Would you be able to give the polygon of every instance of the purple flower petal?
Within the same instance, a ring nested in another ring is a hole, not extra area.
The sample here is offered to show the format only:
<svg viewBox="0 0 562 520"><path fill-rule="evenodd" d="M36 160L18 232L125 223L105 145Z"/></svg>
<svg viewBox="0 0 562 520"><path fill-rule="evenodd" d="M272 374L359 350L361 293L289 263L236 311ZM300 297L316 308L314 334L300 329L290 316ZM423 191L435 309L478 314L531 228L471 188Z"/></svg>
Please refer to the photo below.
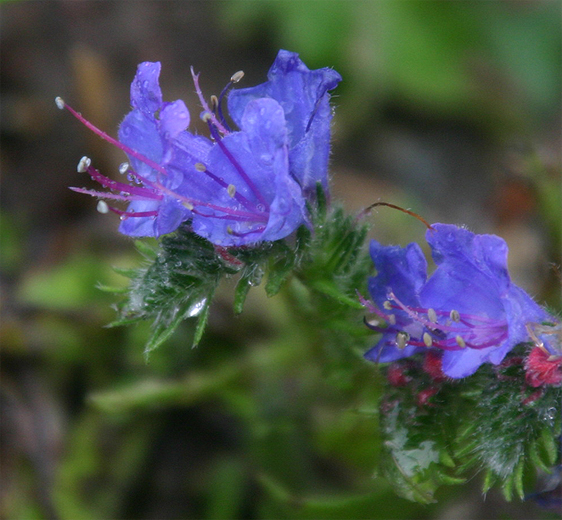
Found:
<svg viewBox="0 0 562 520"><path fill-rule="evenodd" d="M483 350L467 349L456 351L447 351L443 352L442 361L442 369L445 374L452 378L460 378L467 377L473 374L483 363L487 361L490 353L493 347Z"/></svg>
<svg viewBox="0 0 562 520"><path fill-rule="evenodd" d="M126 235L134 237L157 237L175 231L181 223L189 218L190 212L175 199L165 198L163 202L143 201L133 201L127 209L127 213L140 213L144 212L157 211L157 215L153 217L138 217L130 216L122 219L119 227L119 231Z"/></svg>
<svg viewBox="0 0 562 520"><path fill-rule="evenodd" d="M211 241L224 246L249 244L265 240L275 240L285 237L303 222L304 203L300 189L288 173L287 135L283 111L276 101L265 98L249 102L241 122L242 131L233 133L223 138L220 146L215 144L209 155L208 169L232 187L231 192L243 196L246 205L230 195L227 190L217 190L212 200L213 203L232 210L230 215L223 214L223 218L209 218L211 214L195 215L193 222L194 230ZM250 183L245 172L252 172ZM220 217L220 211L214 211L212 215Z"/></svg>
<svg viewBox="0 0 562 520"><path fill-rule="evenodd" d="M119 141L134 150L140 153L145 157L159 164L161 162L164 151L164 145L161 138L157 122L153 116L146 114L139 110L132 110L125 118L121 124L118 133ZM154 179L156 173L153 168L142 161L134 157L129 155L129 160L135 171L139 174L149 178Z"/></svg>
<svg viewBox="0 0 562 520"><path fill-rule="evenodd" d="M268 82L247 91L247 95L235 95L232 102L233 116L240 128L239 132L231 132L221 123L223 116L220 109L214 114L206 113L203 119L208 125L212 140L188 132L190 115L183 101L164 102L159 84L160 63L141 63L131 86L131 104L133 109L124 119L119 129L119 142L113 139L70 110L97 134L121 149L129 156L129 163L121 168L134 185L128 190L124 182L116 183L91 169L90 175L115 193L108 194L107 199L130 202L126 211L109 208L123 218L119 230L131 236L157 236L174 231L181 223L189 220L194 231L217 245L240 246L285 238L306 221L305 194L302 186L304 178L311 175L324 183L329 144L329 125L331 114L327 90L335 87L341 78L331 69L311 71L298 59L298 55L282 51L271 69ZM196 91L202 105L208 107L198 85L198 75L194 75ZM301 172L300 178L291 166L292 159ZM91 195L100 196L100 192L86 190Z"/></svg>
<svg viewBox="0 0 562 520"><path fill-rule="evenodd" d="M252 100L266 97L274 99L279 102L284 112L288 130L290 171L306 192L314 190L316 182L320 182L327 190L327 169L329 154L330 128L332 115L328 91L334 89L342 79L334 69L326 68L310 71L296 53L280 50L278 55L268 74L268 81L255 87L235 90L229 95L228 102L229 111L234 121L240 126L244 111L248 103Z"/></svg>
<svg viewBox="0 0 562 520"><path fill-rule="evenodd" d="M427 263L420 247L416 243L409 244L405 249L398 246L384 246L372 239L370 247L370 254L377 270L377 275L369 280L369 290L375 302L380 305L387 299L389 287L406 303L414 306L418 305L418 294L426 281L427 273Z"/></svg>
<svg viewBox="0 0 562 520"><path fill-rule="evenodd" d="M380 342L366 354L367 359L389 362L424 351L437 351L442 353L443 372L454 379L470 376L484 363L499 364L515 345L530 340L528 325L549 320L549 315L522 290L511 282L507 268L507 246L501 238L493 235L476 235L465 229L450 225L435 224L426 233L437 268L430 278L425 282L425 262L418 246L412 243L405 248L381 245L374 240L371 245L371 254L378 274L369 280L369 291L378 308L378 314L388 322Z"/></svg>
<svg viewBox="0 0 562 520"><path fill-rule="evenodd" d="M165 103L160 113L160 130L167 141L175 138L182 132L187 129L190 122L190 115L188 110L183 101L179 100L172 103Z"/></svg>
<svg viewBox="0 0 562 520"><path fill-rule="evenodd" d="M131 85L131 105L142 112L148 114L153 115L162 106L162 93L158 82L161 66L160 62L145 62L138 65L136 76Z"/></svg>

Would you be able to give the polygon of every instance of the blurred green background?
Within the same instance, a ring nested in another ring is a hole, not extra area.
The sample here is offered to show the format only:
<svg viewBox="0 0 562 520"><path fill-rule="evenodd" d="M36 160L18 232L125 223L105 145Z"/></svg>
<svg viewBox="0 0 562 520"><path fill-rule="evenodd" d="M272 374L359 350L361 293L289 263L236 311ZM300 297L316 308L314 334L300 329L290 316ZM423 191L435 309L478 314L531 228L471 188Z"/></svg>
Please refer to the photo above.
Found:
<svg viewBox="0 0 562 520"><path fill-rule="evenodd" d="M475 232L495 232L508 240L513 279L538 299L560 310L560 252L561 218L560 181L561 3L557 1L323 1L139 1L34 1L1 3L2 174L1 239L1 442L1 519L218 518L551 518L531 503L504 503L496 492L482 498L477 478L460 487L441 490L437 504L422 507L396 497L387 483L373 474L379 451L376 406L381 384L376 368L361 361L361 353L327 350L317 329L294 316L289 293L268 301L260 288L252 290L243 316L232 316L232 284L225 283L214 306L207 336L198 348L190 350L188 323L146 361L142 351L150 324L125 328L104 328L115 316L111 306L119 297L100 290L99 285L125 288L127 281L112 269L138 266L142 260L130 240L117 234L117 217L97 214L94 200L69 191L68 186L94 185L75 171L79 158L87 154L103 173L111 175L125 158L53 105L57 94L112 135L129 107L129 85L140 61L162 61L162 84L165 100L184 99L194 115L199 111L188 71L191 64L199 71L206 96L219 92L235 70L247 72L242 87L262 83L279 47L298 52L310 68L333 66L344 78L333 99L336 110L332 164L334 194L352 213L378 200L409 207L429 220L468 224ZM402 244L423 238L419 222L384 207L372 216L373 234L378 240Z"/></svg>

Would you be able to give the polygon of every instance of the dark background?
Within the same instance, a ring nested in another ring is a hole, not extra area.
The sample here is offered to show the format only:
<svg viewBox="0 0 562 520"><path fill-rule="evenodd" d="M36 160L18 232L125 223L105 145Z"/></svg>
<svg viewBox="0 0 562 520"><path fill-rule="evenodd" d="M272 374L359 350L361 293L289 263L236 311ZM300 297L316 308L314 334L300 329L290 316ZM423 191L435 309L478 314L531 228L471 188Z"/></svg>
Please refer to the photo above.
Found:
<svg viewBox="0 0 562 520"><path fill-rule="evenodd" d="M2 460L0 515L4 518L449 518L548 518L531 504L506 504L493 492L483 502L476 479L465 486L443 490L439 504L425 508L396 498L383 479L372 479L378 451L375 416L357 412L376 401L377 387L370 366L356 378L340 377L322 363L287 316L285 304L254 290L243 317L233 317L231 288L226 283L215 306L208 335L200 348L189 350L182 329L146 363L142 352L149 325L107 330L116 296L97 290L97 284L125 287L127 283L111 267L135 267L141 260L131 240L118 234L116 216L96 213L94 200L67 190L68 186L94 186L86 176L76 173L77 160L87 154L104 174L115 175L123 156L53 105L58 94L112 136L129 108L129 86L140 61L162 61L161 83L165 100L184 99L195 121L199 109L188 69L192 64L200 73L205 95L218 94L235 70L244 69L243 87L262 82L279 48L296 51L310 68L333 66L344 78L333 99L336 110L331 171L334 197L354 212L380 199L412 209L431 222L451 222L503 236L510 247L510 267L514 280L539 300L560 311L560 170L561 4L557 1L245 1L34 1L1 3L1 148ZM379 240L403 244L424 236L419 222L384 207L372 215L372 235ZM202 388L192 384L193 373L201 377Z"/></svg>

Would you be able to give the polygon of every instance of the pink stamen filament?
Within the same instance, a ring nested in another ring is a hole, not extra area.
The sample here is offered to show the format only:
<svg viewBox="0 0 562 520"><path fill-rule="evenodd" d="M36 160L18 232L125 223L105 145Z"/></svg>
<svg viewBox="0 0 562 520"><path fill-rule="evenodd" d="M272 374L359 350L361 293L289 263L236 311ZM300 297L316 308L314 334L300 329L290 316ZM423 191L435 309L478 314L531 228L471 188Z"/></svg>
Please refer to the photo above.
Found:
<svg viewBox="0 0 562 520"><path fill-rule="evenodd" d="M128 196L106 192L102 192L94 190L90 190L82 188L70 187L70 189L76 192L89 195L94 197L98 197L103 199L124 201L129 202L136 200L144 200L148 201L157 200L161 200L163 197L152 197L136 195L135 197Z"/></svg>
<svg viewBox="0 0 562 520"><path fill-rule="evenodd" d="M443 350L465 350L466 348L477 349L482 349L501 344L505 339L505 334L497 335L485 343L479 344L474 344L465 340L465 345L461 347L454 338L448 338L444 340L437 340L432 336L433 341L431 347L439 348ZM409 346L421 347L427 349L427 346L423 340L412 337L411 336L405 344ZM383 333L383 334L389 331L386 329L367 325L370 329ZM387 344L394 344L394 340L389 340Z"/></svg>
<svg viewBox="0 0 562 520"><path fill-rule="evenodd" d="M236 232L232 230L229 232L234 236L238 237L242 237L255 233L260 233L264 231L265 230L265 226L261 226L257 228L243 233Z"/></svg>
<svg viewBox="0 0 562 520"><path fill-rule="evenodd" d="M94 190L86 190L79 188L72 188L78 192L109 199L129 201L134 200L161 200L162 196L157 192L163 192L178 200L193 206L200 206L219 211L227 215L232 215L233 220L267 222L269 213L246 212L196 200L180 195L165 187L158 181L154 182L135 172L131 174L155 192L151 192L145 188L132 186L109 179L90 166L88 172L92 178L107 188L134 195L103 194ZM210 117L209 126L212 134L222 151L263 205L268 209L269 205L242 168L221 140L215 129L217 129L225 135L229 133L217 119L209 108L202 95L198 82L198 77L191 69L197 94L205 110L209 111ZM168 176L166 170L160 165L113 138L90 122L65 102L64 106L75 118L100 137L161 174ZM134 213L119 210L109 207L113 212L126 216L156 216L158 211ZM249 209L247 205L253 206L242 194L235 194L234 198ZM228 218L225 216L209 215L208 218ZM208 171L209 176L220 183L219 179ZM224 187L229 187L224 181ZM215 128L210 123L211 121Z"/></svg>
<svg viewBox="0 0 562 520"><path fill-rule="evenodd" d="M223 135L227 135L230 133L219 121L216 117L213 112L209 107L205 99L199 86L199 74L195 74L193 67L191 67L191 73L196 91L196 93L199 99L203 109L209 114L209 117L213 124Z"/></svg>
<svg viewBox="0 0 562 520"><path fill-rule="evenodd" d="M448 325L443 325L438 323L434 323L424 318L405 305L391 292L389 294L389 298L396 302L397 306L402 310L407 313L409 317L425 326L430 330L435 329L441 330L444 332L449 332L459 334L465 333L471 335L476 328L480 332L501 332L505 330L507 326L505 322L498 322L494 325L484 326L474 326L469 323L467 328L461 328Z"/></svg>
<svg viewBox="0 0 562 520"><path fill-rule="evenodd" d="M72 107L65 103L64 106L74 117L100 137L110 143L122 150L129 155L136 158L150 167L162 174L168 176L164 168L146 157L113 138L88 121L79 113L72 108Z"/></svg>
<svg viewBox="0 0 562 520"><path fill-rule="evenodd" d="M209 170L207 168L201 160L197 157L192 154L187 150L183 149L184 152L192 158L195 162L205 166L205 170L202 170L201 173L205 174L212 180L218 184L223 188L228 189L229 184L215 174ZM240 193L236 192L233 198L239 202L249 210L257 210L255 204L250 201ZM220 139L220 136L216 136Z"/></svg>
<svg viewBox="0 0 562 520"><path fill-rule="evenodd" d="M257 210L254 204L250 202L247 198L237 192L236 191L233 198L239 202L249 210L253 209ZM214 181L218 183L222 188L228 189L229 185L228 183L214 174L206 168L203 172L207 175Z"/></svg>
<svg viewBox="0 0 562 520"><path fill-rule="evenodd" d="M72 187L73 191L106 199L125 201L130 202L134 200L162 200L162 195L159 194L146 188L137 187L114 181L104 176L90 166L88 172L92 178L101 184L102 186L123 191L129 195L116 194ZM230 219L245 222L251 220L267 222L267 215L262 213L248 213L194 200L180 195L168 189L159 183L155 183L132 171L134 177L147 184L154 190L165 192L174 198L188 203L194 206L204 206L227 214L223 216L215 215L205 215L194 209L194 213L210 218L225 219ZM121 215L127 213L110 207L112 211ZM128 216L144 216L142 213L127 214L127 215ZM155 211L146 216L152 216L158 212Z"/></svg>
<svg viewBox="0 0 562 520"><path fill-rule="evenodd" d="M109 206L109 210L123 217L129 218L130 217L155 217L159 214L157 210L141 212L130 211L123 211Z"/></svg>
<svg viewBox="0 0 562 520"><path fill-rule="evenodd" d="M269 204L264 198L261 192L257 188L241 166L231 153L226 146L222 141L216 130L210 122L208 122L209 129L212 136L214 137L217 144L220 148L223 153L234 167L247 185L254 194L259 201L267 208L269 208Z"/></svg>
<svg viewBox="0 0 562 520"><path fill-rule="evenodd" d="M256 224L258 221L252 221L245 217L229 215L223 215L207 214L200 211L195 207L192 211L193 213L206 218L211 218L219 220L229 220L251 224ZM266 222L266 220L262 220L262 222Z"/></svg>
<svg viewBox="0 0 562 520"><path fill-rule="evenodd" d="M380 318L386 321L387 317L384 313L379 310L370 300L368 300L361 295L357 289L356 293L359 300L362 305L370 312L377 315Z"/></svg>
<svg viewBox="0 0 562 520"><path fill-rule="evenodd" d="M493 323L498 321L497 320L483 316L464 314L460 314L461 320L463 323L463 317L467 319L465 321L467 325L471 325L468 320L478 321L485 322ZM427 313L427 309L422 308L418 307L408 307L413 311L424 314ZM437 315L449 317L450 316L450 312L434 309ZM398 306L394 306L394 308L399 308ZM391 293L390 292L389 297Z"/></svg>
<svg viewBox="0 0 562 520"><path fill-rule="evenodd" d="M224 214L244 218L245 220L256 221L262 221L267 222L270 214L261 214L242 211L220 206L210 203L204 202L183 196L176 193L157 182L153 185L163 192L173 197L194 207L199 206L219 211ZM213 217L218 218L213 215L209 215L208 217Z"/></svg>
<svg viewBox="0 0 562 520"><path fill-rule="evenodd" d="M220 120L224 127L227 131L231 131L226 121L222 111L222 102L226 94L235 83L232 79L223 89L220 94L217 101L217 114Z"/></svg>
<svg viewBox="0 0 562 520"><path fill-rule="evenodd" d="M101 192L79 188L72 188L74 191L104 198L124 201L141 200L161 200L163 195L156 193L158 191L163 192L178 200L185 202L193 206L201 206L216 210L226 214L225 216L209 215L205 215L194 210L197 214L211 218L224 219L229 218L236 220L247 222L249 220L267 222L269 215L262 213L250 213L223 207L212 204L199 201L182 196L164 186L158 182L153 182L136 172L132 172L133 176L149 186L153 191L143 188L128 185L114 181L104 176L90 166L87 171L92 177L103 186L113 189L118 189L127 193L135 194L135 197Z"/></svg>
<svg viewBox="0 0 562 520"><path fill-rule="evenodd" d="M475 344L471 343L465 340L465 346L461 347L454 339L438 340L433 339L432 346L446 350L463 350L467 348L476 349L482 349L498 345L505 339L505 335L500 335L486 342L487 343ZM426 344L422 341L414 338L410 338L407 343L409 345L427 348Z"/></svg>
<svg viewBox="0 0 562 520"><path fill-rule="evenodd" d="M140 196L144 198L151 198L155 200L161 199L161 196L157 193L146 188L134 186L116 181L113 180L103 175L91 166L86 170L93 179L103 186L112 190Z"/></svg>

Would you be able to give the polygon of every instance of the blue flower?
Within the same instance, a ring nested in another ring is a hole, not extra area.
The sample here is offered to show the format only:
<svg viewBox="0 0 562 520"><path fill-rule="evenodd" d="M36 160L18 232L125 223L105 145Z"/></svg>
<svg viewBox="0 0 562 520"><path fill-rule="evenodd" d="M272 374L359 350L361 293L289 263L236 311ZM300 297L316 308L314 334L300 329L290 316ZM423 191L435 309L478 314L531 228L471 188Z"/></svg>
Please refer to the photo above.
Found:
<svg viewBox="0 0 562 520"><path fill-rule="evenodd" d="M285 238L306 221L304 185L312 179L324 181L329 147L329 123L331 116L326 90L339 81L339 75L330 69L310 72L295 55L281 51L270 73L272 88L255 87L255 95L240 97L232 116L240 130L231 132L222 113L221 102L229 87L242 77L236 73L219 98L214 98L212 110L207 104L199 87L198 76L192 72L197 94L204 110L201 117L208 125L211 139L189 133L190 115L183 101L164 102L159 84L160 63L141 63L131 87L131 111L120 125L118 142L92 125L59 98L56 104L66 108L97 134L127 153L130 162L122 164L120 171L127 174L130 183L114 182L94 169L86 157L80 162L79 171L86 171L98 182L116 194L78 188L73 190L102 198L130 202L126 211L101 206L119 214L122 220L119 231L130 236L157 236L174 231L182 222L189 221L193 230L213 243L222 246L240 246ZM286 74L285 93L281 96L269 95L269 89L275 94L282 87L280 74ZM271 72L283 67L285 72ZM294 109L287 109L292 101Z"/></svg>
<svg viewBox="0 0 562 520"><path fill-rule="evenodd" d="M404 248L393 246L383 246L373 239L370 250L377 272L376 276L369 279L369 290L376 307L368 302L368 306L385 324L369 325L383 334L376 346L366 353L366 358L377 362L390 362L428 350L442 352L442 370L448 377L459 378L471 375L484 363L499 364L513 347L520 343L530 341L529 324L550 320L550 316L521 289L511 282L507 268L507 244L495 235L476 235L465 229L445 224L435 224L425 233L437 268L431 277L427 279L427 263L419 246L413 243Z"/></svg>
<svg viewBox="0 0 562 520"><path fill-rule="evenodd" d="M314 191L319 181L327 193L328 187L327 171L330 148L330 130L332 115L328 91L334 89L342 79L334 69L326 68L310 71L296 53L280 50L268 74L268 81L258 86L232 91L228 98L229 113L239 127L246 107L253 99L270 98L276 100L282 107L287 124L289 139L289 171L308 195Z"/></svg>

